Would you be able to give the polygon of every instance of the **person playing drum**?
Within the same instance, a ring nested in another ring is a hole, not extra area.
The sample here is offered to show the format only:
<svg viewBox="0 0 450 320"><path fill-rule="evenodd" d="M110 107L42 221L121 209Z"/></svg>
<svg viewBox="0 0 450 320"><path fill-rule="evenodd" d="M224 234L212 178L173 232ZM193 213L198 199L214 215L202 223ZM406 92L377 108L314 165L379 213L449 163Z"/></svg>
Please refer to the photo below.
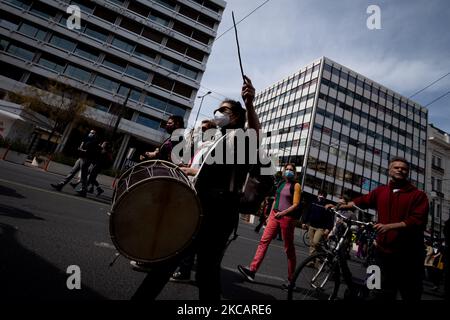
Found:
<svg viewBox="0 0 450 320"><path fill-rule="evenodd" d="M176 129L180 129L184 128L184 121L182 117L175 115L171 115L168 119L166 126L166 132L171 136L165 140L159 148L157 148L152 152L149 151L139 157L141 161L148 160L153 160L157 159L172 162L171 156L172 150L175 145L180 142L173 139L172 134Z"/></svg>
<svg viewBox="0 0 450 320"><path fill-rule="evenodd" d="M239 220L239 202L240 194L249 170L248 163L236 164L240 162L219 161L213 164L204 164L200 170L193 168L180 168L188 175L198 175L195 186L202 206L203 218L199 233L192 248L197 255L197 272L196 277L199 290L199 299L216 301L221 299L221 283L220 278L221 262L227 246L228 240ZM233 145L235 133L243 129L247 120L248 129L257 130L257 136L261 126L253 105L255 90L250 79L246 76L241 93L246 109L243 109L239 102L231 100L224 100L214 114L215 122L226 136L221 140L227 152L223 153L224 160L231 147L235 157L241 152L248 152L248 150L240 150ZM179 260L164 265L152 268L132 298L138 300L154 299L163 289L179 262ZM214 150L218 149L221 145L215 145Z"/></svg>

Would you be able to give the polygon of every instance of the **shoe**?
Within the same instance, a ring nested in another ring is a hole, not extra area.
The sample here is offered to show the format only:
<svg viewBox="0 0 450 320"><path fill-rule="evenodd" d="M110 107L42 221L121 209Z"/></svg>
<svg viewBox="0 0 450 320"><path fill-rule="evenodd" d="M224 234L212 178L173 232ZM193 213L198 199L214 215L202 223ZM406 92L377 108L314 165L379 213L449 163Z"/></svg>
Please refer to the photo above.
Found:
<svg viewBox="0 0 450 320"><path fill-rule="evenodd" d="M309 261L306 265L306 267L313 268L315 268L315 262L313 261Z"/></svg>
<svg viewBox="0 0 450 320"><path fill-rule="evenodd" d="M96 196L99 197L103 192L104 194L104 190L102 188L98 187L97 186L97 191Z"/></svg>
<svg viewBox="0 0 450 320"><path fill-rule="evenodd" d="M256 272L252 271L246 267L241 266L243 265L238 265L238 269L241 273L248 281L253 282L254 282L255 274L255 273Z"/></svg>
<svg viewBox="0 0 450 320"><path fill-rule="evenodd" d="M92 186L88 188L87 192L89 193L93 193L94 191L94 187Z"/></svg>
<svg viewBox="0 0 450 320"><path fill-rule="evenodd" d="M78 185L79 184L75 182L73 183L69 183L71 187L75 189Z"/></svg>
<svg viewBox="0 0 450 320"><path fill-rule="evenodd" d="M77 194L82 197L86 197L87 195L87 194L86 190L82 189L80 190L76 190Z"/></svg>
<svg viewBox="0 0 450 320"><path fill-rule="evenodd" d="M186 275L181 273L182 272L174 272L172 276L169 280L173 282L190 282L190 275Z"/></svg>
<svg viewBox="0 0 450 320"><path fill-rule="evenodd" d="M130 263L132 269L136 271L143 272L149 272L151 271L151 267L147 264L140 262L136 262L138 261L131 260Z"/></svg>
<svg viewBox="0 0 450 320"><path fill-rule="evenodd" d="M61 191L64 185L64 184L59 183L57 184L51 184L52 187L58 191Z"/></svg>
<svg viewBox="0 0 450 320"><path fill-rule="evenodd" d="M290 282L286 282L281 285L282 289L287 291L291 287L291 283ZM298 288L295 286L292 288L295 290Z"/></svg>

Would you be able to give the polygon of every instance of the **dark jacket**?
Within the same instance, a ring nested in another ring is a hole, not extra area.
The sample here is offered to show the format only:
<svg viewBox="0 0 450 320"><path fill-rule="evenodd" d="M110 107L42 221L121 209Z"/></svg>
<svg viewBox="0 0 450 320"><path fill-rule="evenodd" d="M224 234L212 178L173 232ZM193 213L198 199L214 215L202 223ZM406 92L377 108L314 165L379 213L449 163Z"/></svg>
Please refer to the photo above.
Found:
<svg viewBox="0 0 450 320"><path fill-rule="evenodd" d="M420 251L423 246L423 235L427 222L429 206L428 198L424 192L419 190L409 182L399 189L395 189L392 183L377 188L368 194L358 198L353 201L359 207L376 209L378 213L378 223L386 224L402 222L406 223L406 228L390 230L382 234L378 234L376 241L379 248L386 253L401 252L411 252Z"/></svg>

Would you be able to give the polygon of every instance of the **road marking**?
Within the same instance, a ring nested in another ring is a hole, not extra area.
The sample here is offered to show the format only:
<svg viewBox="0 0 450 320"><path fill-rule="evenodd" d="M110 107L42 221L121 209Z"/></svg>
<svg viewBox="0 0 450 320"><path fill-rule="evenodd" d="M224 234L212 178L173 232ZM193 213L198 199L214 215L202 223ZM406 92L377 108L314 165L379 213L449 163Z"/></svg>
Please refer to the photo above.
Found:
<svg viewBox="0 0 450 320"><path fill-rule="evenodd" d="M82 197L68 194L56 191L53 191L36 187L30 186L20 183L2 179L0 179L0 182L8 183L14 185L18 186L37 191L39 191L51 194L57 195L68 198L81 200L82 201L109 207L109 204L107 204Z"/></svg>
<svg viewBox="0 0 450 320"><path fill-rule="evenodd" d="M116 250L115 246L109 243L105 242L94 242L94 246L110 249Z"/></svg>

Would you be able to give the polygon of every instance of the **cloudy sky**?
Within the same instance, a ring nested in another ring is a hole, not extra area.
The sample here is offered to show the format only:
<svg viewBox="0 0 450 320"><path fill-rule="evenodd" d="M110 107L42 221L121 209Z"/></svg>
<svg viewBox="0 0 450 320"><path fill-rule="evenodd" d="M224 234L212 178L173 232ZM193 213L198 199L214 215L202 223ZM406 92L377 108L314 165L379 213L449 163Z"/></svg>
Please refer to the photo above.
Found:
<svg viewBox="0 0 450 320"><path fill-rule="evenodd" d="M270 0L238 25L241 53L245 72L252 80L257 92L292 74L305 65L322 56L326 56L405 96L409 96L441 77L450 72L450 2L446 0L338 0ZM233 29L222 36L214 43L198 95L202 95L210 90L214 92L204 98L199 119L210 118L213 111L224 97L239 99L241 81ZM219 36L232 26L231 11L234 11L236 21L240 20L266 0L228 0L218 32ZM450 93L443 98L429 106L429 122L450 133ZM450 74L443 79L420 94L416 95L413 99L424 106L450 90ZM381 12L381 30L368 30L366 22L370 15L366 12L369 5L379 5ZM198 110L201 99L197 99L190 121L191 127Z"/></svg>

